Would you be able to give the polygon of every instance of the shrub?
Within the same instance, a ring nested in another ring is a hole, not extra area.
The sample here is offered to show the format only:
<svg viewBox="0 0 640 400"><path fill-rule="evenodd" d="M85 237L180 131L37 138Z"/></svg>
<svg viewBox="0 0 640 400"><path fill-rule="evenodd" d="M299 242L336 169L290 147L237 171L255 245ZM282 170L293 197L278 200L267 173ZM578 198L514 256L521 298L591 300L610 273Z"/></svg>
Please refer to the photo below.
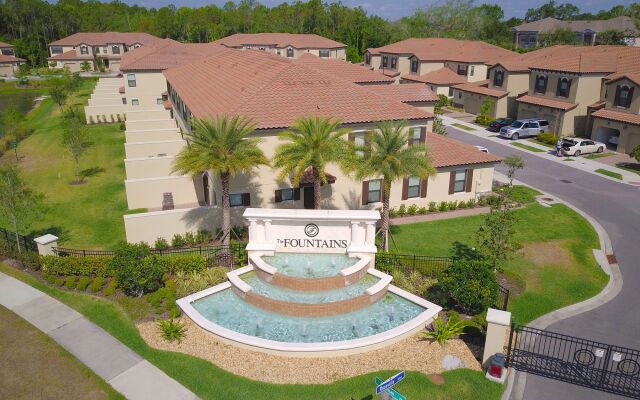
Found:
<svg viewBox="0 0 640 400"><path fill-rule="evenodd" d="M104 285L105 281L105 277L97 276L93 281L89 287L89 290L94 293L96 293L100 291Z"/></svg>
<svg viewBox="0 0 640 400"><path fill-rule="evenodd" d="M483 207L487 205L487 200L485 196L480 196L477 202L477 204L478 206Z"/></svg>
<svg viewBox="0 0 640 400"><path fill-rule="evenodd" d="M207 261L205 257L197 254L171 254L173 255L155 256L162 270L162 273L174 274L179 271L184 272L200 272L205 270L207 265Z"/></svg>
<svg viewBox="0 0 640 400"><path fill-rule="evenodd" d="M157 313L166 314L171 318L177 318L181 313L180 309L176 306L176 284L174 280L167 280L164 287L161 288L154 292L147 295L147 299L151 305L155 308Z"/></svg>
<svg viewBox="0 0 640 400"><path fill-rule="evenodd" d="M168 320L159 320L158 325L161 335L164 339L170 342L177 341L179 344L185 335L187 330L184 324L178 321L175 321L173 318Z"/></svg>
<svg viewBox="0 0 640 400"><path fill-rule="evenodd" d="M68 276L65 281L65 287L69 289L74 289L76 286L78 281L78 277L76 276Z"/></svg>
<svg viewBox="0 0 640 400"><path fill-rule="evenodd" d="M96 276L107 277L111 275L110 265L111 257L102 256L96 257L52 256L44 256L40 258L43 272L48 274L62 276L70 275L89 276Z"/></svg>
<svg viewBox="0 0 640 400"><path fill-rule="evenodd" d="M446 322L444 321L442 317L438 317L433 322L433 326L432 330L423 333L423 336L427 339L433 340L442 345L450 339L464 334L465 324L457 318L448 318Z"/></svg>
<svg viewBox="0 0 640 400"><path fill-rule="evenodd" d="M200 272L190 272L178 271L175 276L176 296L180 298L197 292L220 283L226 279L227 269L220 267L213 267Z"/></svg>
<svg viewBox="0 0 640 400"><path fill-rule="evenodd" d="M413 204L409 206L407 210L407 214L412 216L415 215L416 215L418 209L417 205Z"/></svg>
<svg viewBox="0 0 640 400"><path fill-rule="evenodd" d="M480 259L455 259L453 263L440 274L438 281L441 289L455 305L467 314L475 314L480 312L496 303L498 295L498 284L495 274L486 260Z"/></svg>
<svg viewBox="0 0 640 400"><path fill-rule="evenodd" d="M467 208L467 203L464 201L459 201L457 205L458 208L461 209Z"/></svg>
<svg viewBox="0 0 640 400"><path fill-rule="evenodd" d="M481 114L476 117L475 122L480 125L487 126L493 121L493 118L489 116Z"/></svg>
<svg viewBox="0 0 640 400"><path fill-rule="evenodd" d="M417 214L423 215L427 214L428 211L426 207L420 207L417 212L419 213Z"/></svg>
<svg viewBox="0 0 640 400"><path fill-rule="evenodd" d="M62 287L65 283L65 278L61 277L59 277L55 279L55 285L58 286Z"/></svg>
<svg viewBox="0 0 640 400"><path fill-rule="evenodd" d="M185 246L185 240L183 236L179 234L175 234L172 239L172 247L175 248L180 248Z"/></svg>
<svg viewBox="0 0 640 400"><path fill-rule="evenodd" d="M169 248L169 246L168 242L165 238L161 237L158 237L155 242L154 244L154 248L158 250L165 250Z"/></svg>
<svg viewBox="0 0 640 400"><path fill-rule="evenodd" d="M78 281L76 288L77 290L84 291L88 287L92 280L92 278L87 276L82 276Z"/></svg>
<svg viewBox="0 0 640 400"><path fill-rule="evenodd" d="M476 205L476 200L474 199L469 199L466 203L467 208L474 208Z"/></svg>
<svg viewBox="0 0 640 400"><path fill-rule="evenodd" d="M199 230L196 235L196 243L202 245L211 242L212 238L211 232L207 230Z"/></svg>
<svg viewBox="0 0 640 400"><path fill-rule="evenodd" d="M117 287L117 284L116 279L111 279L108 284L104 291L104 295L106 296L110 296L114 295Z"/></svg>
<svg viewBox="0 0 640 400"><path fill-rule="evenodd" d="M456 210L458 207L458 202L454 200L455 201L450 201L448 205L449 210Z"/></svg>
<svg viewBox="0 0 640 400"><path fill-rule="evenodd" d="M557 142L560 138L560 136L555 134L551 132L546 132L538 134L536 139L541 142L546 144L555 146Z"/></svg>
<svg viewBox="0 0 640 400"><path fill-rule="evenodd" d="M142 244L121 243L116 250L111 262L110 267L114 272L118 287L122 289L125 294L132 296L140 296L145 293L151 292L156 290L162 285L162 277L164 272L157 256L152 256L148 247Z"/></svg>
<svg viewBox="0 0 640 400"><path fill-rule="evenodd" d="M406 207L403 203L399 208L398 211L398 216L405 216L407 212Z"/></svg>
<svg viewBox="0 0 640 400"><path fill-rule="evenodd" d="M398 213L396 209L394 208L390 208L389 211L389 216L390 218L394 218L398 216Z"/></svg>
<svg viewBox="0 0 640 400"><path fill-rule="evenodd" d="M436 212L438 209L437 203L435 202L429 202L428 207L428 211L431 212Z"/></svg>
<svg viewBox="0 0 640 400"><path fill-rule="evenodd" d="M419 296L424 297L427 291L435 282L435 280L427 277L415 270L408 274L401 270L397 269L392 269L391 274L393 277L393 284L401 288Z"/></svg>
<svg viewBox="0 0 640 400"><path fill-rule="evenodd" d="M121 131L125 131L126 129L126 124L122 122L119 125L120 132ZM120 121L120 117L118 114L118 118Z"/></svg>
<svg viewBox="0 0 640 400"><path fill-rule="evenodd" d="M28 269L33 271L37 271L41 269L40 257L38 253L29 251L23 251L16 256L18 260L25 269Z"/></svg>
<svg viewBox="0 0 640 400"><path fill-rule="evenodd" d="M448 211L449 207L449 203L446 201L442 201L439 205L438 210L442 212Z"/></svg>
<svg viewBox="0 0 640 400"><path fill-rule="evenodd" d="M184 241L187 246L195 246L196 244L196 237L193 232L186 232L184 235Z"/></svg>

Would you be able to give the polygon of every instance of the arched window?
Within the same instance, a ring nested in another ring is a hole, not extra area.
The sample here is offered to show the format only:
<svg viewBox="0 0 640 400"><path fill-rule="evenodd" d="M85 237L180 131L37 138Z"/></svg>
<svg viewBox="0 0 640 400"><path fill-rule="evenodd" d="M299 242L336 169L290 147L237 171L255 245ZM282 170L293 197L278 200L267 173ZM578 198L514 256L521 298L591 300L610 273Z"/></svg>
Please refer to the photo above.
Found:
<svg viewBox="0 0 640 400"><path fill-rule="evenodd" d="M503 85L504 71L497 69L494 74L494 86L496 86L500 87Z"/></svg>
<svg viewBox="0 0 640 400"><path fill-rule="evenodd" d="M542 75L537 75L536 79L535 88L535 92L537 93L544 94L546 93L547 83L548 78L546 76Z"/></svg>
<svg viewBox="0 0 640 400"><path fill-rule="evenodd" d="M620 107L628 108L630 107L633 94L633 88L628 85L624 84L622 85L618 85L616 89L616 94L615 98L614 105Z"/></svg>
<svg viewBox="0 0 640 400"><path fill-rule="evenodd" d="M289 58L293 58L294 56L294 51L292 47L288 47L290 48L287 48L287 57Z"/></svg>
<svg viewBox="0 0 640 400"><path fill-rule="evenodd" d="M112 48L112 53L115 54L120 54L120 47L117 45L113 45Z"/></svg>
<svg viewBox="0 0 640 400"><path fill-rule="evenodd" d="M571 79L565 78L561 78L558 82L557 93L556 91L556 96L561 97L569 97L570 88L571 84Z"/></svg>

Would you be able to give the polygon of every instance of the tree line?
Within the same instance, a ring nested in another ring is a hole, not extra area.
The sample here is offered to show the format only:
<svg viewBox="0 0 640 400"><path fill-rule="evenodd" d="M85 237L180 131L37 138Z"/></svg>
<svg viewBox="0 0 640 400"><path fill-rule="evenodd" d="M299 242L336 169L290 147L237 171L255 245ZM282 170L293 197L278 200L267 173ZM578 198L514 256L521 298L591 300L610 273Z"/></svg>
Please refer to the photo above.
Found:
<svg viewBox="0 0 640 400"><path fill-rule="evenodd" d="M413 14L395 21L389 21L378 16L370 15L361 7L350 8L340 3L329 3L317 0L281 4L270 8L254 0L241 0L238 4L230 1L223 6L209 5L197 8L168 6L159 8L147 8L116 1L107 3L94 0L62 0L52 3L42 0L0 0L0 39L16 45L18 55L29 60L32 65L46 66L48 43L77 32L125 31L138 31L190 43L206 43L236 33L277 32L300 33L313 33L346 43L348 60L361 61L365 48L381 46L411 37L443 37L482 40L507 48L513 48L513 35L510 28L523 22L549 17L564 19L605 19L622 15L640 18L640 3L633 3L627 6L616 6L596 14L581 13L578 7L570 3L558 4L553 0L538 8L529 9L523 19L516 18L504 19L504 9L497 5L478 4L473 0L450 0L422 9L415 10Z"/></svg>

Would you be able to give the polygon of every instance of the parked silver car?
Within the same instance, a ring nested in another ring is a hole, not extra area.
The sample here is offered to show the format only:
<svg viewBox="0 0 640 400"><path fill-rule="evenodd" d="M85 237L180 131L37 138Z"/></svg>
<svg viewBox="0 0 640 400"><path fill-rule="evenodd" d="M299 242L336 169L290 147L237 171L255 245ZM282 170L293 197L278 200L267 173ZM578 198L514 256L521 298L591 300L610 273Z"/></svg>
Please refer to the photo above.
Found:
<svg viewBox="0 0 640 400"><path fill-rule="evenodd" d="M597 153L602 153L606 148L605 144L588 139L580 138L565 138L562 143L562 153L567 156L579 156L584 154Z"/></svg>
<svg viewBox="0 0 640 400"><path fill-rule="evenodd" d="M521 119L513 122L510 126L502 127L500 130L499 136L514 140L524 137L534 137L541 133L548 132L549 130L549 124L547 120L539 119Z"/></svg>

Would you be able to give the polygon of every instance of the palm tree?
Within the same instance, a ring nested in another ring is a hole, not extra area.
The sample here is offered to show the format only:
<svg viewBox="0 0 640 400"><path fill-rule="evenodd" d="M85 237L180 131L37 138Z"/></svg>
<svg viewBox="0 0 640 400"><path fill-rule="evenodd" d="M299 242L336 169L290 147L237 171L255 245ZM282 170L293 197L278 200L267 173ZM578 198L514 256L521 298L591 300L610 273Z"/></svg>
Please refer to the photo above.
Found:
<svg viewBox="0 0 640 400"><path fill-rule="evenodd" d="M391 189L393 182L410 176L425 178L435 173L425 145L421 143L417 143L407 146L408 140L408 133L406 127L406 121L395 122L385 121L377 125L378 129L370 134L370 148L362 157L356 165L356 177L360 180L370 177L383 177L383 209L382 216L383 250L388 252L389 210L389 201Z"/></svg>
<svg viewBox="0 0 640 400"><path fill-rule="evenodd" d="M255 125L247 118L240 116L231 117L226 114L213 119L193 120L191 132L185 134L188 144L177 156L174 164L173 171L194 176L209 170L219 174L222 186L223 230L223 246L229 246L231 225L230 220L230 178L240 173L250 172L259 165L268 165L269 161L259 147L260 139L247 137L255 130Z"/></svg>
<svg viewBox="0 0 640 400"><path fill-rule="evenodd" d="M297 119L292 126L293 130L285 131L280 134L280 139L289 141L279 145L274 156L274 167L281 169L277 179L282 180L292 175L292 183L294 187L298 187L302 176L308 169L312 173L314 193L314 209L320 209L321 198L320 185L328 181L325 169L328 164L334 162L344 166L351 158L352 153L349 144L343 137L349 133L349 129L338 129L341 120L318 116L310 116Z"/></svg>

